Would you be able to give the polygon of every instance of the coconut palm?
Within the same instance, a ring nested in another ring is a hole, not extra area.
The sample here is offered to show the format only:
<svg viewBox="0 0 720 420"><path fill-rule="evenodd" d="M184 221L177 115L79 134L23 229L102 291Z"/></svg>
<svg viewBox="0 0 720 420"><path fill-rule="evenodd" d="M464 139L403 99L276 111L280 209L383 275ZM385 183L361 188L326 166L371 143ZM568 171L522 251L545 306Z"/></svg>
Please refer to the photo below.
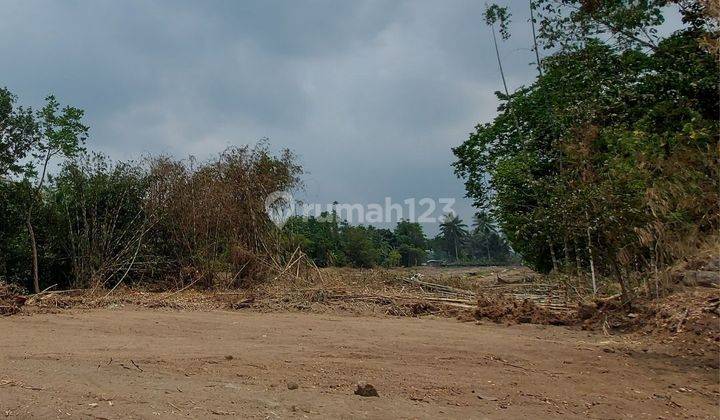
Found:
<svg viewBox="0 0 720 420"><path fill-rule="evenodd" d="M440 225L441 236L447 245L453 245L454 253L454 258L456 262L459 257L459 247L460 243L468 234L467 225L456 215L452 213L446 215L444 220Z"/></svg>
<svg viewBox="0 0 720 420"><path fill-rule="evenodd" d="M494 225L492 218L488 213L484 212L477 212L473 218L473 222L474 232L480 234L487 235L491 233L497 233L497 230Z"/></svg>
<svg viewBox="0 0 720 420"><path fill-rule="evenodd" d="M487 260L490 261L490 236L498 233L493 223L492 218L487 212L479 212L474 215L473 227L474 225L474 234L482 238L486 248Z"/></svg>

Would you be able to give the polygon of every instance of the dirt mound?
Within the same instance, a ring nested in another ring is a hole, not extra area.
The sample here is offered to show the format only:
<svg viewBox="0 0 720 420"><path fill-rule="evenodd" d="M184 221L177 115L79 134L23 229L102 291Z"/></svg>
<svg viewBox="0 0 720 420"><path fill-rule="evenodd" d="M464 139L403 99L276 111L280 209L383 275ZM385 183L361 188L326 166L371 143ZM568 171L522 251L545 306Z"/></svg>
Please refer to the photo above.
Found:
<svg viewBox="0 0 720 420"><path fill-rule="evenodd" d="M615 332L639 335L659 343L670 345L678 354L698 357L707 361L710 366L717 367L720 353L720 293L717 289L699 288L689 288L659 299L636 299L631 305L622 303L619 299L599 299L594 302L581 304L579 314L583 320L583 329L594 330L603 330L607 335Z"/></svg>
<svg viewBox="0 0 720 420"><path fill-rule="evenodd" d="M639 322L643 323L642 334L651 334L665 342L673 344L687 354L695 356L709 357L717 364L720 353L720 293L716 290L702 290L698 289L675 294L651 303L644 312Z"/></svg>
<svg viewBox="0 0 720 420"><path fill-rule="evenodd" d="M557 313L539 306L532 301L527 299L521 301L504 295L479 295L478 300L478 307L474 312L476 319L489 319L495 322L531 323L536 324L563 325L575 324L575 317L571 315L563 313Z"/></svg>
<svg viewBox="0 0 720 420"><path fill-rule="evenodd" d="M619 332L643 335L658 342L671 345L682 355L697 356L711 360L713 365L717 365L720 352L720 273L719 243L717 239L711 239L707 244L674 265L668 271L672 280L670 289L674 292L666 296L658 298L640 294L630 303L622 301L619 295L580 304L579 316L583 321L583 329L601 329L607 333Z"/></svg>

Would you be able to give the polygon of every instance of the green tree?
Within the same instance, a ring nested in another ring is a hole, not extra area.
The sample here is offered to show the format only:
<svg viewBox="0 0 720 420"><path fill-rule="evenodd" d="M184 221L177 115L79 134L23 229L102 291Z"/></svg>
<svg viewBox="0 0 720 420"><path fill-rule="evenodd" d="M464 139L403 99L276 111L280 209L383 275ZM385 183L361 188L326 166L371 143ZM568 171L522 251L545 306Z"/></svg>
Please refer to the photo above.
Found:
<svg viewBox="0 0 720 420"><path fill-rule="evenodd" d="M681 256L683 246L718 228L718 213L708 210L718 195L712 180L718 178L716 159L719 127L720 101L717 88L717 62L703 42L719 33L695 1L680 2L686 27L667 37L659 37L653 26L663 21L667 1L633 2L586 2L567 0L543 0L532 3L540 21L539 42L554 52L542 60L542 71L533 83L509 95L497 94L505 103L492 123L480 124L465 142L454 150L456 173L464 179L468 195L481 211L491 211L510 242L529 264L542 271L569 267L574 259L577 272L587 270L617 279L627 299L632 295L629 271L670 263Z"/></svg>
<svg viewBox="0 0 720 420"><path fill-rule="evenodd" d="M377 265L380 256L379 251L371 236L371 230L362 226L353 227L351 226L344 229L343 238L344 245L343 249L348 261L352 266L357 267L369 268Z"/></svg>
<svg viewBox="0 0 720 420"><path fill-rule="evenodd" d="M45 202L54 219L49 228L49 236L55 239L46 244L49 251L68 264L68 270L54 270L53 278L66 280L73 287L102 286L109 279L115 277L120 278L127 272L136 269L139 252L145 245L144 237L154 222L154 215L144 212L144 202L149 184L147 172L144 168L132 162L113 162L106 156L98 154L80 156L66 163L52 180Z"/></svg>
<svg viewBox="0 0 720 420"><path fill-rule="evenodd" d="M29 157L27 164L20 166L17 162L4 165L7 171L20 172L27 187L28 199L25 211L25 223L28 233L31 247L33 282L33 288L36 293L40 292L39 279L38 250L33 218L35 209L43 203L43 189L47 176L48 165L55 158L72 158L83 150L83 143L87 136L88 127L82 124L83 110L68 106L62 108L54 96L50 95L46 99L45 106L33 114L31 110L18 109L15 113L11 112L11 121L16 121L10 127L20 127L14 130L11 128L9 136L3 133L3 152L5 161L20 157ZM6 98L5 110L8 103ZM8 129L3 127L4 133Z"/></svg>
<svg viewBox="0 0 720 420"><path fill-rule="evenodd" d="M459 261L461 244L468 235L467 225L456 215L451 213L451 214L446 215L443 221L440 225L440 232L448 251L451 252L454 257L454 261Z"/></svg>
<svg viewBox="0 0 720 420"><path fill-rule="evenodd" d="M482 211L475 214L473 220L473 238L475 243L479 243L483 245L486 251L486 256L488 263L491 259L491 239L493 235L497 235L497 231L490 216L487 212Z"/></svg>
<svg viewBox="0 0 720 420"><path fill-rule="evenodd" d="M22 162L27 156L37 139L39 132L35 116L31 109L16 105L17 97L5 88L0 88L0 180L9 175L21 173L24 169Z"/></svg>
<svg viewBox="0 0 720 420"><path fill-rule="evenodd" d="M385 265L388 267L396 267L400 265L402 261L402 256L398 250L392 249L388 254Z"/></svg>
<svg viewBox="0 0 720 420"><path fill-rule="evenodd" d="M395 229L395 246L400 254L403 266L413 266L421 264L425 259L426 253L425 248L427 245L427 239L420 224L415 222L411 222L408 220L400 220Z"/></svg>

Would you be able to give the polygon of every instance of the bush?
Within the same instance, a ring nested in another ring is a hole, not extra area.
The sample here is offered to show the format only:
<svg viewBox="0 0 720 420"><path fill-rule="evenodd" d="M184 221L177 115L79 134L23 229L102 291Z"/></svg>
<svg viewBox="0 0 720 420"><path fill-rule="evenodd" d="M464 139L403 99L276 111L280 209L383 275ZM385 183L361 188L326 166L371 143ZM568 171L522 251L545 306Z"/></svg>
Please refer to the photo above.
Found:
<svg viewBox="0 0 720 420"><path fill-rule="evenodd" d="M298 186L301 170L288 150L279 157L272 156L264 142L252 148L246 147L228 149L215 159L200 164L193 159L183 162L164 157L153 160L150 164L149 178L150 183L144 210L155 218L150 237L150 244L157 258L161 277L172 277L179 272L191 270L197 273L194 280L210 287L214 282L214 278L231 273L236 285L240 279L262 277L260 266L256 258L277 252L280 245L275 226L266 215L265 200L271 192L292 190Z"/></svg>

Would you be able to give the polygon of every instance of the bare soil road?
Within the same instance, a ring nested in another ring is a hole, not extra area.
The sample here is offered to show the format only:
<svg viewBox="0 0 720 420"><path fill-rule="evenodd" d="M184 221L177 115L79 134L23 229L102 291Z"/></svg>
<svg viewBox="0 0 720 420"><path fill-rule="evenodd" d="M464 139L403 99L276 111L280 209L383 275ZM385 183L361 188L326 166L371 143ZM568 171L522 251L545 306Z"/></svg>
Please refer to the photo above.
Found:
<svg viewBox="0 0 720 420"><path fill-rule="evenodd" d="M451 319L377 318L308 314L211 311L177 312L126 307L0 318L0 417L117 419L124 418L527 418L555 417L572 418L718 418L718 370L678 357L671 357L650 346L563 327L462 323ZM375 385L380 397L354 396L356 383L362 381Z"/></svg>

